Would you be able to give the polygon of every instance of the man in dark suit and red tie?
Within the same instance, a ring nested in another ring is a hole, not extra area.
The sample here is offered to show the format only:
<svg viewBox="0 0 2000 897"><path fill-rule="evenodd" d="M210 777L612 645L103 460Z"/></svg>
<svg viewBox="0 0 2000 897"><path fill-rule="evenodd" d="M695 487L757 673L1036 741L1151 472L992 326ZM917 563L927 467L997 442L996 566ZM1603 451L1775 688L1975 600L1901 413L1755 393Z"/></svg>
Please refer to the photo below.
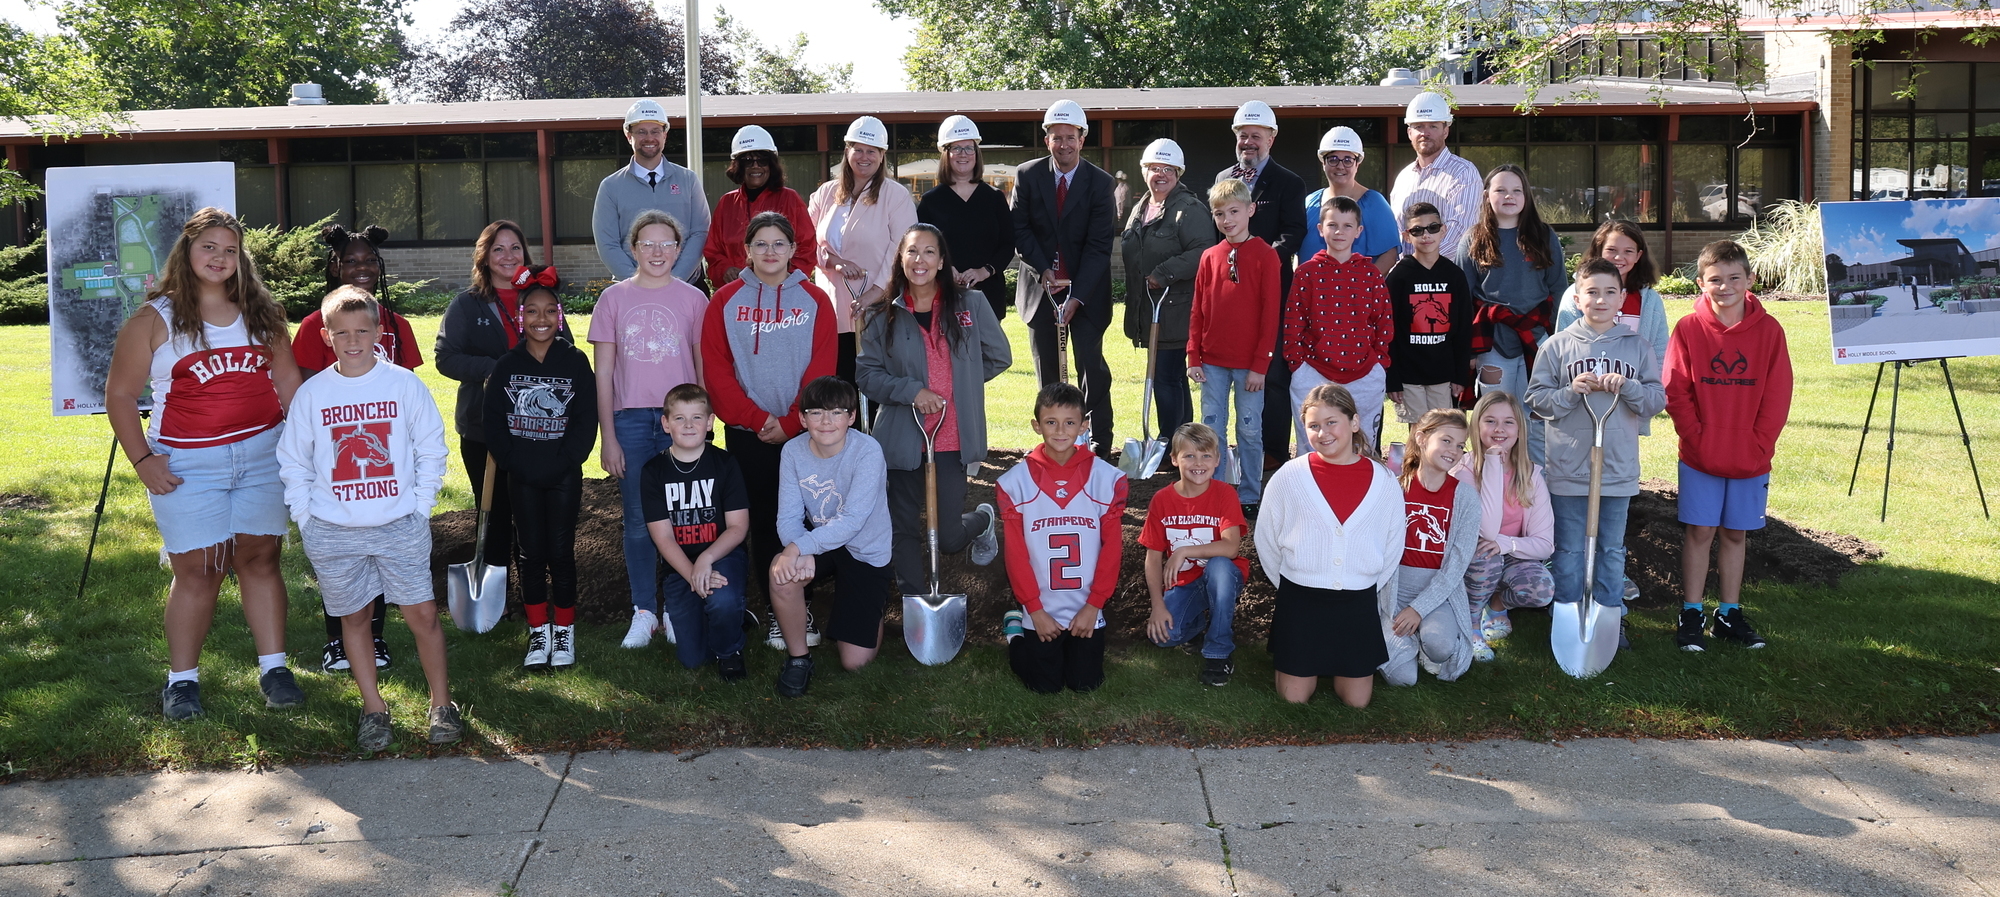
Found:
<svg viewBox="0 0 2000 897"><path fill-rule="evenodd" d="M1254 100L1242 104L1233 116L1232 129L1235 134L1237 164L1216 174L1216 183L1233 177L1247 182L1256 208L1249 222L1250 234L1269 242L1280 258L1282 292L1288 301L1296 256L1309 227L1305 217L1306 184L1301 177L1270 159L1279 127L1274 111L1264 102ZM1263 430L1266 435L1264 470L1274 469L1292 456L1289 440L1280 434L1291 434L1292 409L1288 400L1290 375L1280 346L1275 349L1264 387L1270 395L1264 403ZM1257 471L1257 459L1243 458L1246 471Z"/></svg>
<svg viewBox="0 0 2000 897"><path fill-rule="evenodd" d="M1089 126L1084 111L1075 101L1061 100L1049 107L1042 122L1049 155L1026 162L1017 169L1012 212L1017 248L1027 269L1020 278L1016 304L1031 330L1033 355L1041 384L1057 381L1057 321L1069 324L1069 349L1086 401L1085 411L1094 453L1108 460L1114 442L1110 371L1103 354L1103 336L1113 317L1110 266L1112 243L1118 227L1112 176L1082 157ZM1303 216L1303 192L1297 199Z"/></svg>

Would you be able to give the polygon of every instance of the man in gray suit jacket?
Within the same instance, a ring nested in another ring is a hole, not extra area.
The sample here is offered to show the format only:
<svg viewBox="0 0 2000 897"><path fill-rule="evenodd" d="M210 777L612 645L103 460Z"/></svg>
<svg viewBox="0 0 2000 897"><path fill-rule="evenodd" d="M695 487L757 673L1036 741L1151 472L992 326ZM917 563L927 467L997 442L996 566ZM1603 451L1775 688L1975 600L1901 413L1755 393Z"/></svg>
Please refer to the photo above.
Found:
<svg viewBox="0 0 2000 897"><path fill-rule="evenodd" d="M1113 317L1110 265L1113 240L1118 226L1112 176L1081 157L1088 125L1080 105L1064 99L1052 105L1044 116L1045 143L1051 155L1026 162L1017 169L1012 214L1018 251L1029 272L1024 272L1016 301L1031 330L1033 354L1040 381L1045 384L1057 381L1057 321L1069 323L1069 348L1086 401L1087 422L1096 455L1108 459L1114 444L1111 375L1103 354L1103 336ZM1042 301L1044 285L1053 301Z"/></svg>

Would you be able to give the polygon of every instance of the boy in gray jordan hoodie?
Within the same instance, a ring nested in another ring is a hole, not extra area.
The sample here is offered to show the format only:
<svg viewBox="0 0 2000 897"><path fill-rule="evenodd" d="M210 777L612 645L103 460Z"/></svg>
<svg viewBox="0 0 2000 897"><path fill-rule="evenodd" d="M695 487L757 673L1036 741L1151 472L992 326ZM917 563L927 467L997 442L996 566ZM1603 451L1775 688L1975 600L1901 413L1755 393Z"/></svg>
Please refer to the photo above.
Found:
<svg viewBox="0 0 2000 897"><path fill-rule="evenodd" d="M1606 392L1614 406L1604 424L1603 460L1593 594L1594 601L1614 607L1623 604L1626 516L1631 497L1638 493L1639 465L1638 437L1642 423L1666 408L1658 358L1642 338L1616 323L1625 293L1617 268L1608 261L1593 258L1580 265L1576 275L1577 295L1585 315L1548 341L1536 359L1525 402L1533 413L1552 421L1547 438L1546 473L1555 520L1555 551L1552 564L1556 602L1576 602L1582 598L1591 455L1595 426L1591 406L1602 409L1606 398L1592 395Z"/></svg>

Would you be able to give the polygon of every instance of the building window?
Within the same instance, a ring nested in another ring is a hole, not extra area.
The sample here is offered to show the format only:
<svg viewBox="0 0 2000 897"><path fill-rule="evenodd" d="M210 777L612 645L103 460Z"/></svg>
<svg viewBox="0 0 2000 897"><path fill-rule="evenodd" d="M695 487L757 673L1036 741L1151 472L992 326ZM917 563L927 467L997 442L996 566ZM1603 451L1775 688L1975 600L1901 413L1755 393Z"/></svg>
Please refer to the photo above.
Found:
<svg viewBox="0 0 2000 897"><path fill-rule="evenodd" d="M2000 105L2000 63L1874 61L1857 68L1855 75L1854 151L1850 198L1857 200L1898 200L1947 198L2000 194L2000 180L1987 189L1985 172L1973 173L1974 153L2000 144L2000 114L1990 111Z"/></svg>
<svg viewBox="0 0 2000 897"><path fill-rule="evenodd" d="M540 238L541 221L534 134L475 134L292 139L291 143L289 219L296 227L328 217L348 228L379 225L390 231L392 243L462 243L474 240L488 222L505 217L519 222L530 240ZM238 165L239 196L243 195L246 169Z"/></svg>
<svg viewBox="0 0 2000 897"><path fill-rule="evenodd" d="M1450 150L1472 162L1484 173L1503 163L1523 167L1539 213L1546 223L1571 230L1584 230L1614 216L1652 226L1661 223L1660 170L1664 116L1538 116L1462 117L1451 126ZM1391 161L1397 171L1414 157L1406 143L1397 145Z"/></svg>
<svg viewBox="0 0 2000 897"><path fill-rule="evenodd" d="M1731 54L1729 39L1716 37L1662 37L1655 35L1629 35L1600 42L1590 37L1575 38L1548 62L1550 81L1562 82L1601 77L1692 82L1734 82L1740 62L1751 83L1762 83L1765 64L1765 39L1759 35L1742 37L1740 54Z"/></svg>
<svg viewBox="0 0 2000 897"><path fill-rule="evenodd" d="M1675 223L1747 225L1780 200L1798 198L1798 122L1795 116L1715 116L1682 116L1678 141L1673 142L1673 213Z"/></svg>

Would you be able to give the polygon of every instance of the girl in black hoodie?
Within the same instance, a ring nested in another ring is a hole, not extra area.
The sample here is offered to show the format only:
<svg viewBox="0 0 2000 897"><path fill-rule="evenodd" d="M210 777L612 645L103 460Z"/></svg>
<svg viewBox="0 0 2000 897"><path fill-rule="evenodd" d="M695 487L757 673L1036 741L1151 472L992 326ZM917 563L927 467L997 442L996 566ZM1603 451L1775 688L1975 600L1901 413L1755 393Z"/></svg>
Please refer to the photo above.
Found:
<svg viewBox="0 0 2000 897"><path fill-rule="evenodd" d="M564 332L562 307L555 291L559 282L553 267L525 266L514 279L519 293L519 339L516 346L497 361L485 388L484 433L486 446L507 477L518 549L517 565L529 631L525 668L534 669L561 668L575 664L574 620L577 589L574 537L580 512L582 465L594 449L598 428L595 378L586 355L558 335Z"/></svg>

